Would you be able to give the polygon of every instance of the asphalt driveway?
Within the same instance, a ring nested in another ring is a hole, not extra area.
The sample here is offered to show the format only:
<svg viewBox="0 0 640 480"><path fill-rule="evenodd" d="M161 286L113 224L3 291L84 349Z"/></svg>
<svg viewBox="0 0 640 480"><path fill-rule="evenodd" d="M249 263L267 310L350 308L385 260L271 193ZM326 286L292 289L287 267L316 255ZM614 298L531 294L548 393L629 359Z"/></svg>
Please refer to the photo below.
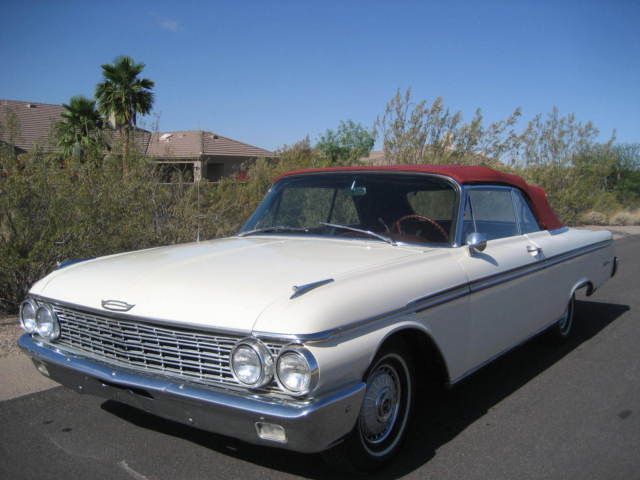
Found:
<svg viewBox="0 0 640 480"><path fill-rule="evenodd" d="M615 242L622 261L620 273L592 297L579 298L574 336L567 344L556 348L537 338L485 368L430 403L413 421L409 438L394 464L371 478L512 479L640 479L640 269L640 236L629 236ZM253 446L156 418L114 402L81 395L59 387L0 402L0 479L52 478L167 479L271 478L341 478L318 457Z"/></svg>

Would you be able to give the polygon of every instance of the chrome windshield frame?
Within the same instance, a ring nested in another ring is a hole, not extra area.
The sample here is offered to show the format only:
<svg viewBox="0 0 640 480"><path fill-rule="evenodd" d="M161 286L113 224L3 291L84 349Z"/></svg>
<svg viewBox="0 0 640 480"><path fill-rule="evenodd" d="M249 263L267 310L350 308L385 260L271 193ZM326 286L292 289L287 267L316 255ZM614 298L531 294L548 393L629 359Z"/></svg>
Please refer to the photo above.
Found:
<svg viewBox="0 0 640 480"><path fill-rule="evenodd" d="M414 243L402 242L398 241L396 245L405 245L419 247L424 246L442 248L449 248L462 246L463 242L461 238L462 232L462 223L465 203L463 202L464 190L462 185L450 176L435 173L408 171L369 170L353 172L349 171L340 171L326 170L328 171L309 172L292 175L282 178L271 184L260 204L239 230L234 236L239 237L253 218L256 212L266 197L277 184L286 179L307 176L330 175L351 175L354 173L365 176L375 174L414 176L416 177L421 176L440 179L451 185L455 193L455 204L453 210L458 218L452 218L451 226L450 239L448 243L435 244L426 242ZM277 232L276 235L299 235L299 233ZM321 236L313 235L320 238L341 238L330 236ZM273 235L274 233L269 232L264 235Z"/></svg>

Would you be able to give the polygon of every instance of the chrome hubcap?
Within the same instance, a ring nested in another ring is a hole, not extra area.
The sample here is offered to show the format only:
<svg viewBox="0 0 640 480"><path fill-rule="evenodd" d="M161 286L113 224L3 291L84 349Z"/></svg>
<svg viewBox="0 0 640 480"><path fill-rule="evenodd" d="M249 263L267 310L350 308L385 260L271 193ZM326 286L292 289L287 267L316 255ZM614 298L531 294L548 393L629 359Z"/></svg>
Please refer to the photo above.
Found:
<svg viewBox="0 0 640 480"><path fill-rule="evenodd" d="M375 444L382 442L387 438L396 422L398 415L401 393L401 388L398 373L390 364L382 364L370 376L362 407L360 418L360 427L363 437L368 443Z"/></svg>

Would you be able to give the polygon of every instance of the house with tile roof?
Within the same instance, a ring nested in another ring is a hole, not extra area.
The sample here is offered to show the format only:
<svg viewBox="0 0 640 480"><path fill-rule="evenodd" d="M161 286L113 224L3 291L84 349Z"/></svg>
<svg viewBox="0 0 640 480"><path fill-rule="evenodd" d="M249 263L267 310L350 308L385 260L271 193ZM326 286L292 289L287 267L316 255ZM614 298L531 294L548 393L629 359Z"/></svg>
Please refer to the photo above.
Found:
<svg viewBox="0 0 640 480"><path fill-rule="evenodd" d="M272 158L277 157L273 152L226 137L213 132L198 130L163 132L153 133L143 129L136 129L134 136L136 147L140 153L154 162L163 165L167 171L176 170L186 173L186 177L195 181L203 179L215 182L224 177L241 175L243 166L258 158ZM58 149L51 140L55 123L61 120L61 115L64 110L61 105L0 99L0 141L14 146L18 153L28 152L36 148L46 152L54 152ZM111 142L117 142L120 134L115 130L109 135Z"/></svg>
<svg viewBox="0 0 640 480"><path fill-rule="evenodd" d="M175 165L182 163L193 166L193 179L205 179L215 182L223 177L240 175L244 164L257 158L272 158L276 156L273 152L238 141L212 132L200 130L161 132L152 134L146 152L146 156L161 164Z"/></svg>
<svg viewBox="0 0 640 480"><path fill-rule="evenodd" d="M53 125L60 120L63 109L62 105L58 105L30 102L26 102L0 99L0 141L14 146L18 153L23 153L38 148L48 151L51 149L49 140L51 136Z"/></svg>

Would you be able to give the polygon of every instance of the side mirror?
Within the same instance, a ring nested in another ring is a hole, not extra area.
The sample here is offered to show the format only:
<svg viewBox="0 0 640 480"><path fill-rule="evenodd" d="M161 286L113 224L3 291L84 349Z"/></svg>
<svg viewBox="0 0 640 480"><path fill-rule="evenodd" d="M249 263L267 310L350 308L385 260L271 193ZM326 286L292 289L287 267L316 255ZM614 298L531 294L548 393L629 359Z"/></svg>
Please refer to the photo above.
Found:
<svg viewBox="0 0 640 480"><path fill-rule="evenodd" d="M487 238L483 233L474 232L467 235L466 240L466 244L468 245L470 253L472 254L476 252L481 252L485 250L487 242Z"/></svg>

